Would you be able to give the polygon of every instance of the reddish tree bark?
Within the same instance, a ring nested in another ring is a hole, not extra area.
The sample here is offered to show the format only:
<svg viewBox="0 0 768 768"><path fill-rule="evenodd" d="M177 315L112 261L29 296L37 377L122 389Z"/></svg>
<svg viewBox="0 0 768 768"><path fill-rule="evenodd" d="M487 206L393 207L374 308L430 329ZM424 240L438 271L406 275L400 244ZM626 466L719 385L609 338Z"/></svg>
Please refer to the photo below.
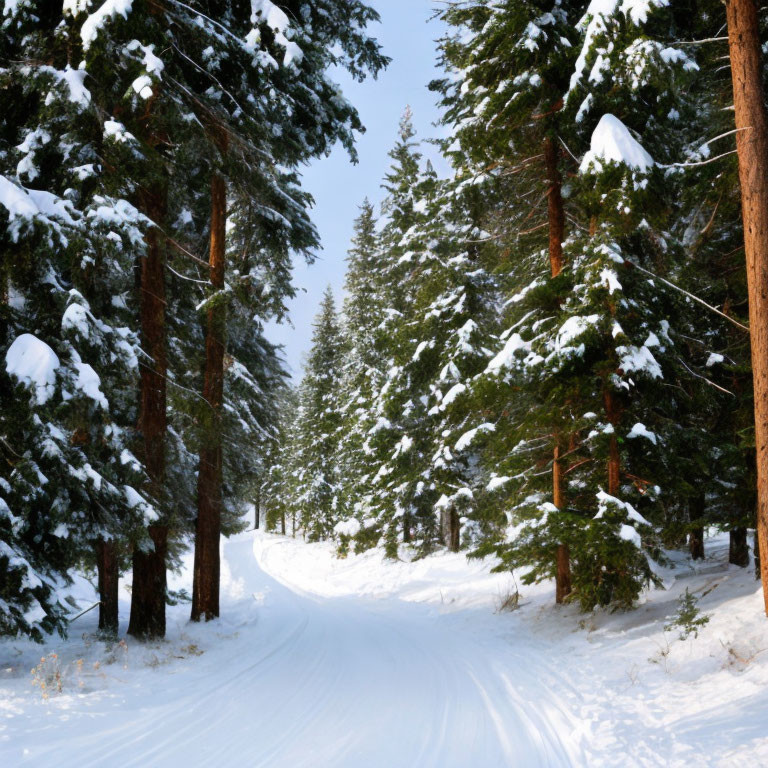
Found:
<svg viewBox="0 0 768 768"><path fill-rule="evenodd" d="M565 216L562 195L562 177L559 169L557 144L553 138L549 136L544 141L544 155L548 188L549 258L552 278L556 277L561 273L563 266L563 251L562 246L565 230ZM565 544L559 544L556 553L556 603L562 604L572 590L569 547ZM556 437L553 461L553 503L559 509L564 509L566 505L564 487L564 468L560 459L561 449Z"/></svg>
<svg viewBox="0 0 768 768"><path fill-rule="evenodd" d="M137 549L133 553L133 574L131 610L128 633L140 639L159 639L165 637L166 627L166 617L165 613L167 584L166 562L168 530L167 526L150 526L148 532L154 548L147 552Z"/></svg>
<svg viewBox="0 0 768 768"><path fill-rule="evenodd" d="M219 296L207 311L206 354L203 395L211 410L204 416L204 432L201 445L198 478L198 514L196 528L192 608L191 617L193 621L209 620L219 616L220 555L219 551L222 505L222 450L221 417L223 404L224 360L226 337L226 304ZM215 173L211 182L210 280L214 291L222 291L225 283L226 187L224 179Z"/></svg>
<svg viewBox="0 0 768 768"><path fill-rule="evenodd" d="M569 546L561 542L556 549L556 603L562 604L571 593L572 589ZM554 449L553 470L553 503L560 511L566 508L565 494L564 468L561 458L561 447L557 444Z"/></svg>
<svg viewBox="0 0 768 768"><path fill-rule="evenodd" d="M96 555L98 578L98 588L100 604L99 609L99 632L115 636L118 632L119 621L118 604L119 561L117 547L114 541L99 540L96 545Z"/></svg>
<svg viewBox="0 0 768 768"><path fill-rule="evenodd" d="M558 276L562 270L563 264L563 251L562 246L565 230L565 215L562 196L562 177L559 169L557 144L553 138L547 137L544 142L544 153L547 177L548 189L549 254L552 278Z"/></svg>
<svg viewBox="0 0 768 768"><path fill-rule="evenodd" d="M614 496L618 494L620 486L620 455L615 432L615 426L618 424L619 418L618 410L613 395L606 381L605 385L604 400L607 418L610 424L614 426L614 431L610 438L608 464L607 468L608 478L608 494Z"/></svg>
<svg viewBox="0 0 768 768"><path fill-rule="evenodd" d="M140 365L140 396L138 429L142 436L144 464L149 478L149 491L155 499L162 498L165 492L165 453L167 422L166 407L166 385L167 367L166 344L165 257L164 239L158 229L153 228L146 235L147 253L140 259L139 272L140 314L142 349L150 360L142 359ZM133 557L133 577L128 634L144 639L163 638L165 633L165 623L167 526L156 525L149 528L150 538L154 546L154 551L135 550ZM153 222L162 223L165 213L165 189L142 193L140 203L142 210Z"/></svg>
<svg viewBox="0 0 768 768"><path fill-rule="evenodd" d="M768 121L764 100L758 6L756 0L726 0L726 8L734 101L737 149L738 153L748 286L755 415L755 434L757 461L757 535L760 551L768 552ZM768 615L768 558L762 557L760 562L765 609Z"/></svg>
<svg viewBox="0 0 768 768"><path fill-rule="evenodd" d="M556 604L563 604L572 591L572 587L570 561L570 551L567 544L560 544L557 549L556 591Z"/></svg>

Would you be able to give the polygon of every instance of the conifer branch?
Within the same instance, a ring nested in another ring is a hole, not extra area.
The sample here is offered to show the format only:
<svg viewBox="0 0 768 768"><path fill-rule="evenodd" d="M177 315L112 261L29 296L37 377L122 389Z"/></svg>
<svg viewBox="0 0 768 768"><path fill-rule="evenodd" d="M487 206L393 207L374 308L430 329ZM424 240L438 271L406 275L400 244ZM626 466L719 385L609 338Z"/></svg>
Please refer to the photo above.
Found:
<svg viewBox="0 0 768 768"><path fill-rule="evenodd" d="M666 279L655 274L634 262L626 260L625 265L633 267L653 278L676 290L690 298L711 311L727 320L735 326L748 333L750 332L749 327L744 325L715 307L709 304L699 297L678 286Z"/></svg>

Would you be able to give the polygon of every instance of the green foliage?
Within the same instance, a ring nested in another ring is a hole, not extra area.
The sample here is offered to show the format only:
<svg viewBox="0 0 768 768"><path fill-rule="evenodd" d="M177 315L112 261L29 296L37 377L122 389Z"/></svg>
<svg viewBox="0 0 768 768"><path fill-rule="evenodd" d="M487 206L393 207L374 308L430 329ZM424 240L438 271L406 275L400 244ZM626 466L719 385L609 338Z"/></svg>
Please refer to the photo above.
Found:
<svg viewBox="0 0 768 768"><path fill-rule="evenodd" d="M242 529L242 512L269 471L280 429L276 403L284 395L286 375L279 350L263 336L266 321L284 316L286 300L294 294L290 269L295 255L311 260L319 239L309 217L310 196L301 189L298 168L339 142L354 156L353 138L362 128L357 112L326 73L336 65L359 79L378 72L388 62L365 28L379 16L361 0L320 0L275 2L268 17L249 3L175 2L163 7L137 0L114 12L84 3L13 3L0 20L0 86L8 105L0 129L0 345L4 354L26 333L53 364L48 396L39 398L24 369L13 377L0 370L2 461L0 476L0 632L40 634L65 625L57 594L73 565L94 564L94 547L102 539L116 540L123 560L132 549L152 547L146 528L156 522L170 528L170 566L186 545L194 520L198 453L204 436L221 438L224 446L224 534ZM166 469L161 487L148 483L142 438L137 429L140 372L160 363L145 353L147 339L140 340L140 274L148 237L158 240L164 260L168 430L162 444ZM202 397L205 314L215 306L228 340L223 415L218 421ZM212 291L205 266L210 230L210 183L215 173L225 180L229 212L225 290Z"/></svg>
<svg viewBox="0 0 768 768"><path fill-rule="evenodd" d="M495 4L448 4L440 14L450 30L439 43L446 78L435 82L450 135L441 146L454 165L453 178L442 182L422 160L407 112L385 177L384 224L377 233L371 206L363 206L350 258L345 330L351 355L343 383L343 434L340 462L357 549L377 545L394 558L405 543L423 555L442 545L465 546L476 556L494 554L503 570L522 568L526 584L555 577L557 550L568 547L573 600L587 611L596 606L629 607L655 578L652 562L661 558L661 545L706 522L728 527L746 524L750 484L750 447L734 426L748 424L750 390L745 342L661 279L691 286L718 305L744 295L743 270L717 271L726 247L739 245L733 165L677 167L680 158L703 159L700 136L727 131L713 54L677 45L682 30L692 37L714 38L723 13L713 6L699 19L672 5L591 7L587 2L532 3L510 0ZM729 372L740 390L734 401L723 392ZM352 545L345 533L339 540L343 553ZM556 508L555 471L562 479ZM709 225L720 205L726 215ZM745 481L729 483L728 472Z"/></svg>
<svg viewBox="0 0 768 768"><path fill-rule="evenodd" d="M700 629L704 627L710 620L710 616L705 614L701 614L698 604L698 598L686 588L685 592L680 596L678 603L678 610L675 616L663 627L667 631L679 630L679 640L686 640L691 634L696 638Z"/></svg>

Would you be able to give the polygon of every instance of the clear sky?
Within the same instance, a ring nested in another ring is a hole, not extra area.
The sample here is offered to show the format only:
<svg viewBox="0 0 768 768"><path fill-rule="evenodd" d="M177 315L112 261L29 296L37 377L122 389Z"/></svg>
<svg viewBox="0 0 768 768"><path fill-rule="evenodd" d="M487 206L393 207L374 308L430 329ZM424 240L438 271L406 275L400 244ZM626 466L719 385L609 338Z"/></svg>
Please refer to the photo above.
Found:
<svg viewBox="0 0 768 768"><path fill-rule="evenodd" d="M301 291L290 307L292 325L271 325L268 330L270 340L284 345L286 358L295 378L300 377L302 360L311 343L312 323L325 287L330 284L340 305L342 299L346 255L359 205L366 196L376 204L382 200L381 181L389 166L388 152L395 142L400 118L407 105L411 106L417 131L421 139L441 135L442 130L433 126L439 116L435 95L427 89L428 82L437 75L435 39L440 36L441 24L429 18L433 15L433 0L368 0L381 14L381 22L370 29L392 61L387 70L376 80L370 79L358 84L342 74L337 79L349 100L357 107L367 131L358 140L359 163L352 166L345 151L338 146L329 157L320 159L304 171L304 186L313 195L316 204L312 215L321 237L323 248L313 266L297 264L294 280ZM423 147L426 156L435 153L432 147Z"/></svg>

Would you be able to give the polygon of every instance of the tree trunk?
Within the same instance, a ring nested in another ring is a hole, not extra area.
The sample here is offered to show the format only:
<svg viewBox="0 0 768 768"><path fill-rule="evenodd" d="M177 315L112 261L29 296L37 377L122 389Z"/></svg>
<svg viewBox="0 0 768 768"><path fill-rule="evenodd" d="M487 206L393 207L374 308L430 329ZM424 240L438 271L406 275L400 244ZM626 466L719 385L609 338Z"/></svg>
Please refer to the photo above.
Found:
<svg viewBox="0 0 768 768"><path fill-rule="evenodd" d="M749 299L749 311L754 389L755 433L757 460L757 536L762 553L768 552L768 123L764 101L758 7L756 0L726 0L727 21L734 96L736 139L738 153ZM760 559L765 611L768 615L768 557Z"/></svg>
<svg viewBox="0 0 768 768"><path fill-rule="evenodd" d="M562 246L565 230L565 216L562 195L562 177L559 169L557 144L555 139L549 136L544 139L543 151L546 169L548 189L548 213L549 253L551 276L556 277L561 273L563 266L563 253ZM569 548L567 544L559 544L556 553L556 603L561 604L572 591ZM565 509L564 470L560 460L561 449L556 438L553 461L553 503L559 509Z"/></svg>
<svg viewBox="0 0 768 768"><path fill-rule="evenodd" d="M706 500L704 494L697 494L689 499L689 521L692 527L689 531L688 543L690 554L693 560L705 559L703 518L705 513Z"/></svg>
<svg viewBox="0 0 768 768"><path fill-rule="evenodd" d="M167 586L166 561L168 530L167 526L154 525L149 527L148 532L153 544L153 550L145 552L137 548L133 554L133 576L131 609L128 633L136 638L148 640L165 638L166 620L165 613Z"/></svg>
<svg viewBox="0 0 768 768"><path fill-rule="evenodd" d="M559 544L557 550L556 590L556 604L563 604L572 591L570 561L570 552L567 544Z"/></svg>
<svg viewBox="0 0 768 768"><path fill-rule="evenodd" d="M688 543L690 555L693 560L702 560L705 558L704 537L704 529L699 527L693 529L689 532Z"/></svg>
<svg viewBox="0 0 768 768"><path fill-rule="evenodd" d="M557 277L563 269L563 258L562 243L564 239L565 225L565 216L562 195L562 179L558 163L558 151L555 139L547 137L544 142L544 153L547 176L548 191L549 254L552 277Z"/></svg>
<svg viewBox="0 0 768 768"><path fill-rule="evenodd" d="M604 399L607 419L614 428L610 438L608 464L607 469L608 479L608 494L612 496L617 496L620 488L620 456L615 428L619 421L619 415L613 395L609 388L608 382L605 382Z"/></svg>
<svg viewBox="0 0 768 768"><path fill-rule="evenodd" d="M556 549L556 603L561 604L572 591L569 546L562 542ZM566 505L564 487L564 470L561 458L561 447L557 444L554 450L553 471L553 504L560 510L564 510Z"/></svg>
<svg viewBox="0 0 768 768"><path fill-rule="evenodd" d="M749 548L747 538L747 529L742 527L735 528L730 531L729 554L729 563L735 565L746 568L749 564Z"/></svg>
<svg viewBox="0 0 768 768"><path fill-rule="evenodd" d="M140 259L139 276L140 316L142 349L150 359L140 361L140 397L138 427L143 443L144 464L149 478L149 491L156 501L165 496L165 448L167 424L166 405L166 384L167 368L166 343L165 256L164 244L160 230L153 228L146 235L147 253ZM157 551L149 553L136 549L133 558L133 578L129 634L147 639L164 637L166 585L165 564L167 529L162 526L152 526L149 530L150 537L155 544ZM165 190L155 190L141 194L140 205L142 211L154 222L161 223L165 215Z"/></svg>
<svg viewBox="0 0 768 768"><path fill-rule="evenodd" d="M411 526L410 517L407 513L403 515L403 543L410 543L412 538L411 535Z"/></svg>
<svg viewBox="0 0 768 768"><path fill-rule="evenodd" d="M254 506L254 530L258 530L260 526L260 512L261 490L257 488L256 494L256 498Z"/></svg>
<svg viewBox="0 0 768 768"><path fill-rule="evenodd" d="M101 633L112 636L117 636L119 624L118 600L119 562L116 541L99 540L95 545L98 577L98 587L100 603L99 612L99 629Z"/></svg>
<svg viewBox="0 0 768 768"><path fill-rule="evenodd" d="M219 295L207 311L206 357L203 395L211 409L205 414L198 477L198 513L196 529L192 605L192 621L208 620L219 617L220 560L219 549L223 500L222 493L222 431L221 420L223 403L224 361L226 338L226 305ZM216 173L211 180L211 207L210 278L214 292L222 292L225 284L226 186L223 178Z"/></svg>
<svg viewBox="0 0 768 768"><path fill-rule="evenodd" d="M458 552L460 547L460 519L456 509L444 509L441 510L441 532L444 545L452 552Z"/></svg>

